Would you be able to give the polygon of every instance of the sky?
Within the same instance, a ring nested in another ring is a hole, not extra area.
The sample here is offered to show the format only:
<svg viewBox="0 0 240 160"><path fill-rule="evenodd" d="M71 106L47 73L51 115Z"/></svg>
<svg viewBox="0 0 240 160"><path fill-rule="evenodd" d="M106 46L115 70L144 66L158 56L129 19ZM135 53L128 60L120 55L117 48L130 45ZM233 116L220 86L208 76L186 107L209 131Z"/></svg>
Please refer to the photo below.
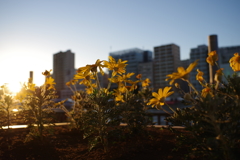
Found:
<svg viewBox="0 0 240 160"><path fill-rule="evenodd" d="M47 70L53 69L53 54L63 51L71 50L75 55L75 69L89 64L93 64L98 59L103 60L107 60L110 52L118 51L132 48L136 48L153 51L154 47L173 43L179 46L182 60L189 58L190 49L195 48L199 45L208 44L208 36L214 34L218 35L218 43L219 47L233 46L240 45L240 9L240 0L0 0L0 74L1 72L0 85L8 82L10 89L15 90L20 88L20 84L28 81L30 71L34 71L34 83L41 85L45 79L41 73Z"/></svg>

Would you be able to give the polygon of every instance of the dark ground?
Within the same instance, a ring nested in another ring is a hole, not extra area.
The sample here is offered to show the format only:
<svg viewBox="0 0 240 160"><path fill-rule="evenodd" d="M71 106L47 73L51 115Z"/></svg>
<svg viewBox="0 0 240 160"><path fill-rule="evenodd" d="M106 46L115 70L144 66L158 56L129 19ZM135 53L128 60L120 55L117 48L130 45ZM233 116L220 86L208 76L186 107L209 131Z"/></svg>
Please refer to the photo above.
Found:
<svg viewBox="0 0 240 160"><path fill-rule="evenodd" d="M116 138L109 138L109 144L110 148L108 153L103 153L103 147L100 145L96 147L90 152L88 150L88 141L82 138L82 133L78 131L70 131L68 127L55 127L53 133L55 134L45 134L45 139L41 142L38 140L34 140L24 143L26 136L29 132L29 129L14 129L10 130L9 139L7 143L7 130L0 130L0 159L3 160L72 160L163 160L167 159L174 160L180 160L184 158L184 154L187 153L187 147L183 147L183 148L176 151L172 151L176 147L175 142L175 135L167 129L162 130L158 128L148 128L147 134L131 136L116 140Z"/></svg>

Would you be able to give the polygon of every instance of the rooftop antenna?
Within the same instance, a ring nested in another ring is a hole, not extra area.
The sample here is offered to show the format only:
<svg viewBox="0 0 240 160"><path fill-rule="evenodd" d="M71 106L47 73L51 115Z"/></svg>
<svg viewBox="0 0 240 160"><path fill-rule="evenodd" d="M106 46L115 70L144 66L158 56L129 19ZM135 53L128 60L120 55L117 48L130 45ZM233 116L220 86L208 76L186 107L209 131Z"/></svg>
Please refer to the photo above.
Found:
<svg viewBox="0 0 240 160"><path fill-rule="evenodd" d="M217 54L219 54L218 51L218 39L217 35L209 35L208 38L208 53L210 53L212 51L216 51ZM216 65L212 66L209 64L209 82L212 84L214 81L214 76L217 70L218 69Z"/></svg>
<svg viewBox="0 0 240 160"><path fill-rule="evenodd" d="M29 82L29 83L33 83L33 71L30 71Z"/></svg>

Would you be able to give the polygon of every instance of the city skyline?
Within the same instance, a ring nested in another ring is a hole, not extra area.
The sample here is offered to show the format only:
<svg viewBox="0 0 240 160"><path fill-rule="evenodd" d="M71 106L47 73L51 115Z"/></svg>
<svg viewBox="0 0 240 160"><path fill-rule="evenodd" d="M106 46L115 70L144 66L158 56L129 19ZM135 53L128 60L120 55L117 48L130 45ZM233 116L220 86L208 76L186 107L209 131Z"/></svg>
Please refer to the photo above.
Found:
<svg viewBox="0 0 240 160"><path fill-rule="evenodd" d="M41 74L42 71L53 69L53 62L52 55L61 51L66 51L70 49L76 55L75 68L81 67L87 64L93 64L98 59L107 60L109 53L126 49L136 48L153 51L153 47L174 43L180 47L180 52L181 60L189 58L191 48L195 48L199 45L207 44L207 36L214 34L218 35L219 47L239 45L239 41L240 33L238 27L240 22L238 6L240 2L236 0L230 3L226 1L210 1L204 0L191 2L186 0L180 1L144 1L140 0L126 1L108 1L102 2L94 0L86 1L45 1L31 1L25 0L19 1L12 0L8 1L0 1L0 64L2 76L0 82L0 86L4 83L12 83L27 82L30 70L34 72L34 81L38 86L43 82L44 78Z"/></svg>

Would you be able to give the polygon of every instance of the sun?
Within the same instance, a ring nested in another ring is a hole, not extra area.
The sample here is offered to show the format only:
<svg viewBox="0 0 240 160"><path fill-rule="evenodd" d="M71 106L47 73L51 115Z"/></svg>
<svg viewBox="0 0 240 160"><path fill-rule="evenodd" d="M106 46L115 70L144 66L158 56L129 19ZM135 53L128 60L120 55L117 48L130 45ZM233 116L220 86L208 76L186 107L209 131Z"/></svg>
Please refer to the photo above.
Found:
<svg viewBox="0 0 240 160"><path fill-rule="evenodd" d="M10 92L10 93L15 94L19 92L20 91L22 87L20 82L16 83L18 82L14 82L10 83L7 83L7 87Z"/></svg>

